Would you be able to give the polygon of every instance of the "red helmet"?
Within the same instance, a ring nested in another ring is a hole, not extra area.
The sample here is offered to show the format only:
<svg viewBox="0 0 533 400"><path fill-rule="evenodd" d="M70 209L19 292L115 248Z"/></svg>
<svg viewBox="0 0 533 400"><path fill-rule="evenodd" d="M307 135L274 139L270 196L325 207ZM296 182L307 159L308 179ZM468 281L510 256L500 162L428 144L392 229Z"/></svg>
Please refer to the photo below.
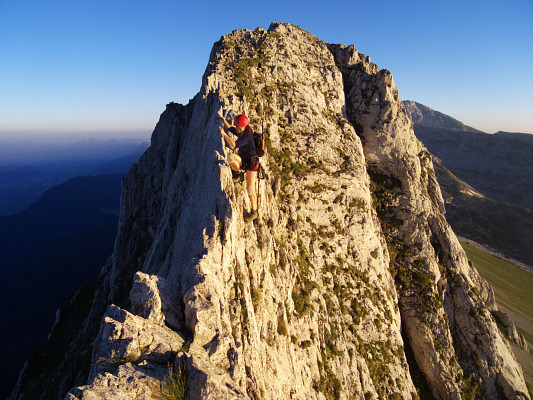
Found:
<svg viewBox="0 0 533 400"><path fill-rule="evenodd" d="M234 125L236 126L240 126L244 127L248 125L249 125L249 120L247 116L243 114L236 116L234 120Z"/></svg>

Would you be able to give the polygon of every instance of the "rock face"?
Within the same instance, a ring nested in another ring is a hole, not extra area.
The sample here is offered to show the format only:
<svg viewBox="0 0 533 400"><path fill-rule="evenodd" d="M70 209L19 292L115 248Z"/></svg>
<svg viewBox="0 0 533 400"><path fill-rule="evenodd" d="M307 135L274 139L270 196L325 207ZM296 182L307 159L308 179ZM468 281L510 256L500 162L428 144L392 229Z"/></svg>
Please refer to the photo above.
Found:
<svg viewBox="0 0 533 400"><path fill-rule="evenodd" d="M110 268L103 274L105 281L100 296L133 312L112 305L108 308L95 343L91 371L87 384L72 389L66 398L119 398L144 399L157 395L152 382L161 381L166 363L186 365L189 399L314 399L415 398L428 386L436 399L485 398L529 399L523 375L489 312L495 308L492 290L472 268L444 217L444 207L430 155L415 137L390 72L380 69L351 46L328 45L298 27L287 24L273 24L269 30L236 30L214 45L199 94L186 106L169 103L153 133L152 144L124 182L119 230ZM268 135L268 148L261 161L267 177L258 184L260 216L253 224L243 222L243 208L250 208L243 183L233 183L216 113L223 109L228 118L246 112L255 127ZM122 359L118 367L109 361L98 366L98 360Z"/></svg>

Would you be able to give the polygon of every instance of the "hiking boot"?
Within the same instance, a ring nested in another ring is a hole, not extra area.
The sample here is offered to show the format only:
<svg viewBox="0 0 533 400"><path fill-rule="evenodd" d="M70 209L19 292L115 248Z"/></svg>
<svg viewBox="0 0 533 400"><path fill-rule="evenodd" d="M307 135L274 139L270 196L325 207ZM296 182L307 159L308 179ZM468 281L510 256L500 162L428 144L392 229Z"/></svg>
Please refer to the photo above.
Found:
<svg viewBox="0 0 533 400"><path fill-rule="evenodd" d="M239 171L232 170L232 177L233 181L237 183L239 182L243 182L244 180L244 173Z"/></svg>
<svg viewBox="0 0 533 400"><path fill-rule="evenodd" d="M253 210L251 213L247 213L247 214L244 218L245 222L249 222L254 220L258 218L258 212L257 210Z"/></svg>

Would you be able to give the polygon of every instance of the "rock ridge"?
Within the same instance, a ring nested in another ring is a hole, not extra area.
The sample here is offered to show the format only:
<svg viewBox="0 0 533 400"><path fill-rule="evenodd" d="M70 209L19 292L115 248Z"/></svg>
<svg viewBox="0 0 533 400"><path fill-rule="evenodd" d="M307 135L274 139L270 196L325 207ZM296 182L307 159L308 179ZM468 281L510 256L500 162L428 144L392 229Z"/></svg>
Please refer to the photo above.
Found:
<svg viewBox="0 0 533 400"><path fill-rule="evenodd" d="M365 398L413 399L428 395L438 399L487 398L529 399L522 372L490 313L496 310L492 290L471 266L444 216L444 205L429 152L417 141L390 72L379 68L352 46L327 44L295 25L274 22L268 30L235 30L214 44L199 93L188 105L169 104L156 125L150 147L124 180L119 228L111 263L102 274L103 284L97 296L106 309L95 344L89 379L70 390L66 398L113 398L154 399L168 363L187 366L190 399L361 399ZM260 217L253 223L244 223L242 213L250 205L243 184L233 182L216 114L222 109L229 120L239 112L248 115L253 126L267 134L267 152L261 161L267 177L258 183ZM415 368L423 373L423 379L415 378Z"/></svg>

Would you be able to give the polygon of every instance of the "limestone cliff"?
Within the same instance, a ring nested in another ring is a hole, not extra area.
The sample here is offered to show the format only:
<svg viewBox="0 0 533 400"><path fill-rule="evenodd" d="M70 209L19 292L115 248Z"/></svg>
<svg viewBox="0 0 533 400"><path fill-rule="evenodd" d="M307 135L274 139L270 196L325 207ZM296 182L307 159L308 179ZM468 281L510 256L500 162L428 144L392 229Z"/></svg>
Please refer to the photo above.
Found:
<svg viewBox="0 0 533 400"><path fill-rule="evenodd" d="M67 399L155 399L168 362L186 366L191 399L318 399L417 398L428 387L436 399L487 398L529 398L521 370L490 314L495 308L491 287L469 265L464 253L444 217L444 207L430 155L415 137L390 72L380 69L352 46L328 45L297 26L273 23L269 30L236 30L214 45L199 94L187 105L169 104L154 131L151 145L124 182L119 230L112 259L102 273L103 283L93 302L92 318L109 305L96 336L88 381L70 390ZM246 112L255 128L268 136L268 149L262 160L266 178L259 181L259 220L245 224L241 214L249 205L243 183L233 183L226 159L228 152L219 133L217 111L227 112L227 117ZM19 384L17 398L26 398Z"/></svg>

